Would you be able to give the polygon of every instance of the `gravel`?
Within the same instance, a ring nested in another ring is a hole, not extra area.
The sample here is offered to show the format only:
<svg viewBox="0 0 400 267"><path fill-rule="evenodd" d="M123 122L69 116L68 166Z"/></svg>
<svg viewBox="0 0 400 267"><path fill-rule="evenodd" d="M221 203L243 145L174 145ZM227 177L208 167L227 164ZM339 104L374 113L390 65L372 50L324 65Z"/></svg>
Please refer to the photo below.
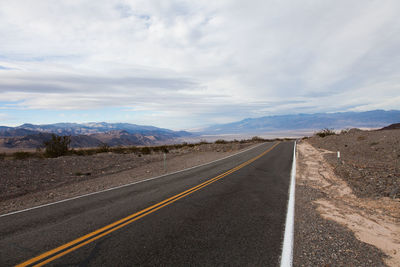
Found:
<svg viewBox="0 0 400 267"><path fill-rule="evenodd" d="M357 129L353 129L348 132L343 134L328 136L323 138L319 137L313 137L307 140L310 143L315 147L325 149L334 152L326 154L325 158L334 168L336 174L346 180L346 181L358 197L368 198L373 197L377 198L381 197L400 198L400 129L393 130L371 131L362 131ZM336 152L341 151L341 160L339 165Z"/></svg>
<svg viewBox="0 0 400 267"><path fill-rule="evenodd" d="M386 266L383 260L385 254L373 246L362 242L357 239L352 232L345 227L333 221L323 219L317 211L316 205L312 202L325 196L319 191L314 189L307 185L296 185L296 207L294 244L294 266Z"/></svg>
<svg viewBox="0 0 400 267"><path fill-rule="evenodd" d="M294 266L398 266L400 249L400 223L399 203L400 169L399 163L400 153L400 130L366 131L354 129L343 133L322 138L315 136L298 143L298 156L296 180L296 193L294 251ZM338 162L337 151L340 151L341 157Z"/></svg>

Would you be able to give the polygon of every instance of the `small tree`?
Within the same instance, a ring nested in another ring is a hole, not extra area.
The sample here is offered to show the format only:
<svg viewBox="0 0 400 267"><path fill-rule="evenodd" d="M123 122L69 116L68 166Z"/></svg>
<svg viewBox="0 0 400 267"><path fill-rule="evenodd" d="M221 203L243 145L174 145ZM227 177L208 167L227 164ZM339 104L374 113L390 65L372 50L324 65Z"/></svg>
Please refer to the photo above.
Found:
<svg viewBox="0 0 400 267"><path fill-rule="evenodd" d="M48 157L57 157L62 156L67 154L69 150L69 146L71 142L71 137L69 136L59 136L54 134L53 133L50 141L48 141L44 142L45 148L45 155Z"/></svg>

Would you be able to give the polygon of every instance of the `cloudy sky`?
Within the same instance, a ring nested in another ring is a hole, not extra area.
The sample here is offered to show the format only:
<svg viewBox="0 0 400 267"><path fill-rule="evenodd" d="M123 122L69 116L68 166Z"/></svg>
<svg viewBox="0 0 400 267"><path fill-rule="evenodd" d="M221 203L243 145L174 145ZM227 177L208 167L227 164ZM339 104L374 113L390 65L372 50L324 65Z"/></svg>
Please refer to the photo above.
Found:
<svg viewBox="0 0 400 267"><path fill-rule="evenodd" d="M375 109L400 109L400 1L336 0L245 1L239 0L186 1L70 0L58 1L50 0L0 0L0 125L17 125L23 123L84 122L94 121L123 122L152 125L176 129L190 129L216 123L232 122L245 118L282 114L370 110Z"/></svg>

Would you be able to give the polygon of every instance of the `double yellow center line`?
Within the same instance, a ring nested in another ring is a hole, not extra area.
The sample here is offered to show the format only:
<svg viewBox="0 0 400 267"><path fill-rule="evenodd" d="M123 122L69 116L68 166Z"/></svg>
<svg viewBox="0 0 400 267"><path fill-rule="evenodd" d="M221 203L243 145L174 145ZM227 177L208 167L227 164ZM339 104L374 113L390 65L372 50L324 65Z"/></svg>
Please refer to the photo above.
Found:
<svg viewBox="0 0 400 267"><path fill-rule="evenodd" d="M74 240L42 254L17 265L18 266L42 266L48 263L92 242L117 230L154 212L164 207L173 203L178 200L187 196L213 183L253 162L266 154L279 144L278 142L264 152L226 172L206 181L183 192L162 201L158 203L115 222Z"/></svg>

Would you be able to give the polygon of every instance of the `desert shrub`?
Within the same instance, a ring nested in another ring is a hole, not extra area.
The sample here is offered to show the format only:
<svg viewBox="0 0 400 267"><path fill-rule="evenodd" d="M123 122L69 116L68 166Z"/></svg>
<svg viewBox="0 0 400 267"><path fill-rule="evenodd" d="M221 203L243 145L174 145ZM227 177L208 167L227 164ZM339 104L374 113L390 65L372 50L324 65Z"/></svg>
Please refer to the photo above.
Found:
<svg viewBox="0 0 400 267"><path fill-rule="evenodd" d="M59 136L54 134L53 133L50 141L48 141L44 142L45 148L45 156L50 157L57 157L65 155L69 152L69 146L71 142L71 137L69 136Z"/></svg>
<svg viewBox="0 0 400 267"><path fill-rule="evenodd" d="M87 155L85 150L80 149L80 150L71 149L70 152L70 153L74 155L83 156Z"/></svg>
<svg viewBox="0 0 400 267"><path fill-rule="evenodd" d="M131 146L126 149L131 153L136 153L140 150L135 146Z"/></svg>
<svg viewBox="0 0 400 267"><path fill-rule="evenodd" d="M171 149L179 149L184 147L187 146L187 143L184 143L180 144L175 144L170 146Z"/></svg>
<svg viewBox="0 0 400 267"><path fill-rule="evenodd" d="M320 131L315 133L316 136L323 137L321 138L328 136L337 134L334 131L334 129L330 129L326 128L324 129L323 129Z"/></svg>
<svg viewBox="0 0 400 267"><path fill-rule="evenodd" d="M17 152L13 153L13 158L16 159L20 160L29 158L33 156L33 153L26 152L20 151L21 152Z"/></svg>
<svg viewBox="0 0 400 267"><path fill-rule="evenodd" d="M6 156L6 153L0 153L0 160L4 160Z"/></svg>
<svg viewBox="0 0 400 267"><path fill-rule="evenodd" d="M251 138L251 141L254 142L261 142L266 141L262 138L257 136L255 136Z"/></svg>
<svg viewBox="0 0 400 267"><path fill-rule="evenodd" d="M68 154L82 156L86 156L93 155L99 152L97 151L99 150L92 148L94 149L79 149L77 150L73 149L69 150Z"/></svg>
<svg viewBox="0 0 400 267"><path fill-rule="evenodd" d="M100 145L99 145L97 149L97 153L102 153L109 152L110 150L110 146L108 144L104 143Z"/></svg>
<svg viewBox="0 0 400 267"><path fill-rule="evenodd" d="M149 148L154 152L160 152L161 150L161 146L154 146Z"/></svg>
<svg viewBox="0 0 400 267"><path fill-rule="evenodd" d="M141 149L141 153L145 155L152 153L151 152L150 148L148 147L142 147Z"/></svg>
<svg viewBox="0 0 400 267"><path fill-rule="evenodd" d="M228 142L227 141L222 139L219 139L215 141L215 144L227 144Z"/></svg>
<svg viewBox="0 0 400 267"><path fill-rule="evenodd" d="M123 154L127 153L128 149L121 146L117 146L119 147L110 148L110 151L115 152L113 153Z"/></svg>
<svg viewBox="0 0 400 267"><path fill-rule="evenodd" d="M85 156L97 154L95 153L98 153L98 150L94 148L90 149L83 149L84 153Z"/></svg>
<svg viewBox="0 0 400 267"><path fill-rule="evenodd" d="M168 146L167 146L163 145L165 146L160 146L152 148L154 149L152 150L156 152L161 151L163 153L169 153L169 151Z"/></svg>
<svg viewBox="0 0 400 267"><path fill-rule="evenodd" d="M45 156L43 151L41 147L37 147L35 150L34 155L34 157L40 158L44 158Z"/></svg>
<svg viewBox="0 0 400 267"><path fill-rule="evenodd" d="M341 134L346 134L350 131L349 130L347 127L346 129L342 129L340 133Z"/></svg>
<svg viewBox="0 0 400 267"><path fill-rule="evenodd" d="M198 144L198 145L209 144L205 139L201 139L199 143Z"/></svg>

